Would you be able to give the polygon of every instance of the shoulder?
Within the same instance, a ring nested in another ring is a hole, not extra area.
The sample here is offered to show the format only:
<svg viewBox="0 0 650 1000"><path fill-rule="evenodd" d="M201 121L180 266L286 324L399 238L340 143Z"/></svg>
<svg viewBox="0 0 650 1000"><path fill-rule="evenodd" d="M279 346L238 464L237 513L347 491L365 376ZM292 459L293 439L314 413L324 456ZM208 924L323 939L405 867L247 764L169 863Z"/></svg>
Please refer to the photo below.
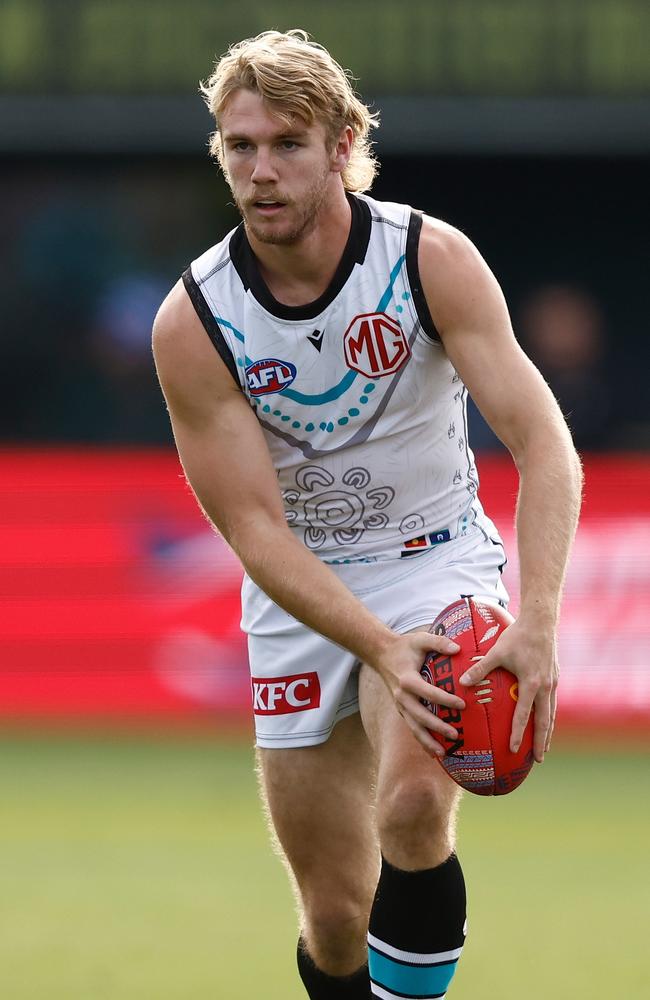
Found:
<svg viewBox="0 0 650 1000"><path fill-rule="evenodd" d="M202 331L202 326L181 279L179 279L163 301L155 317L152 334L153 347L155 355L164 354L178 350L183 342L187 345L197 338L196 334Z"/></svg>
<svg viewBox="0 0 650 1000"><path fill-rule="evenodd" d="M204 409L211 400L215 402L235 388L231 374L213 346L181 280L179 280L162 303L154 321L152 336L154 358L159 379L170 407L187 414Z"/></svg>
<svg viewBox="0 0 650 1000"><path fill-rule="evenodd" d="M197 281L205 281L221 270L229 261L231 257L231 244L234 238L241 237L243 228L241 223L228 232L220 241L201 252L193 261L191 265L191 272Z"/></svg>
<svg viewBox="0 0 650 1000"><path fill-rule="evenodd" d="M470 269L480 264L486 265L474 243L458 229L442 220L423 214L420 238L419 253L420 266L427 269L442 268L446 272Z"/></svg>
<svg viewBox="0 0 650 1000"><path fill-rule="evenodd" d="M498 282L474 243L461 231L444 221L424 215L420 236L418 254L418 264L423 291L436 328L442 334L467 316L489 309L496 303L502 304L502 294Z"/></svg>
<svg viewBox="0 0 650 1000"><path fill-rule="evenodd" d="M390 201L379 201L366 194L356 194L355 199L364 206L368 212L371 222L376 227L385 228L389 230L407 230L412 210L409 205Z"/></svg>

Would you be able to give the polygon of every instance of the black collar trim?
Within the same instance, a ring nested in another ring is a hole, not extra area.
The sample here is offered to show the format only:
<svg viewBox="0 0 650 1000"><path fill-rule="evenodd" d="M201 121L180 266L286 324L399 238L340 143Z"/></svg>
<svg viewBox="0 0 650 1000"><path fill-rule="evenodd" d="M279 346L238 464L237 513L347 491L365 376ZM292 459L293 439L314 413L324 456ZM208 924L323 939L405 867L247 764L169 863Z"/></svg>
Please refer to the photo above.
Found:
<svg viewBox="0 0 650 1000"><path fill-rule="evenodd" d="M257 261L248 241L243 222L238 226L231 238L229 248L231 260L246 290L250 290L257 301L271 314L281 319L299 321L313 318L321 314L342 290L357 263L363 264L369 243L372 223L370 208L366 202L348 193L347 198L351 208L351 226L347 242L336 271L329 286L319 298L305 305L291 306L278 302L268 288L261 275Z"/></svg>

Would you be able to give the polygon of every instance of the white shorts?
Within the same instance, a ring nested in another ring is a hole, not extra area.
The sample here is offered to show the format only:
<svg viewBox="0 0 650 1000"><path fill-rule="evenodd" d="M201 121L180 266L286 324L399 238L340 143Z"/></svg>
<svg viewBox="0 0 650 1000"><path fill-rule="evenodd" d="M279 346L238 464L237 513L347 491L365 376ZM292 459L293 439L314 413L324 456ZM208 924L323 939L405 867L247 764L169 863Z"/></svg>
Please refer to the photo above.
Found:
<svg viewBox="0 0 650 1000"><path fill-rule="evenodd" d="M246 576L242 588L242 629L247 633L257 745L266 748L306 747L325 742L339 720L358 711L358 679L360 664L354 655L306 627L277 606ZM491 538L476 526L468 534L403 560L351 564L331 567L348 587L379 619L400 634L422 627L428 628L441 610L464 594L496 599L506 606L509 598L501 579L506 560L503 546L496 532Z"/></svg>

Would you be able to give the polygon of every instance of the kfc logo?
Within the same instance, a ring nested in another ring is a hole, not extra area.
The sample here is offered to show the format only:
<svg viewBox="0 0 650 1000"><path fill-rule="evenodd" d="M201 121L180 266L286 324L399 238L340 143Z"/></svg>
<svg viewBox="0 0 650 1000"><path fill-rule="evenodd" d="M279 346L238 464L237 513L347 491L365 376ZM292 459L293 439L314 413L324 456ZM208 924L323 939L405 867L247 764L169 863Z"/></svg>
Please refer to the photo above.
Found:
<svg viewBox="0 0 650 1000"><path fill-rule="evenodd" d="M352 369L368 377L380 377L397 372L410 354L410 349L405 335L399 323L383 313L362 314L354 318L344 335L344 348L346 364Z"/></svg>
<svg viewBox="0 0 650 1000"><path fill-rule="evenodd" d="M320 706L320 685L318 676L314 671L300 676L279 677L270 679L252 678L253 711L255 715L263 716L288 714L315 709Z"/></svg>

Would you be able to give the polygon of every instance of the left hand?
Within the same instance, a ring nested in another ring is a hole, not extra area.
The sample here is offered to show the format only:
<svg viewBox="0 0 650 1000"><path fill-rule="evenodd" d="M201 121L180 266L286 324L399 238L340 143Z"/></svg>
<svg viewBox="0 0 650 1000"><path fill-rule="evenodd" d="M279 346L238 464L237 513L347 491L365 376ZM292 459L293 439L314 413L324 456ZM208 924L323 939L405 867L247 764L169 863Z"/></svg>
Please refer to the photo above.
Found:
<svg viewBox="0 0 650 1000"><path fill-rule="evenodd" d="M522 615L505 630L490 651L474 664L461 678L461 685L474 685L485 678L495 667L504 667L518 678L518 699L513 719L510 743L510 751L518 752L531 710L534 705L534 741L533 745L535 760L539 763L543 762L545 752L549 750L555 721L557 687L559 672L557 660L555 632L527 619Z"/></svg>

